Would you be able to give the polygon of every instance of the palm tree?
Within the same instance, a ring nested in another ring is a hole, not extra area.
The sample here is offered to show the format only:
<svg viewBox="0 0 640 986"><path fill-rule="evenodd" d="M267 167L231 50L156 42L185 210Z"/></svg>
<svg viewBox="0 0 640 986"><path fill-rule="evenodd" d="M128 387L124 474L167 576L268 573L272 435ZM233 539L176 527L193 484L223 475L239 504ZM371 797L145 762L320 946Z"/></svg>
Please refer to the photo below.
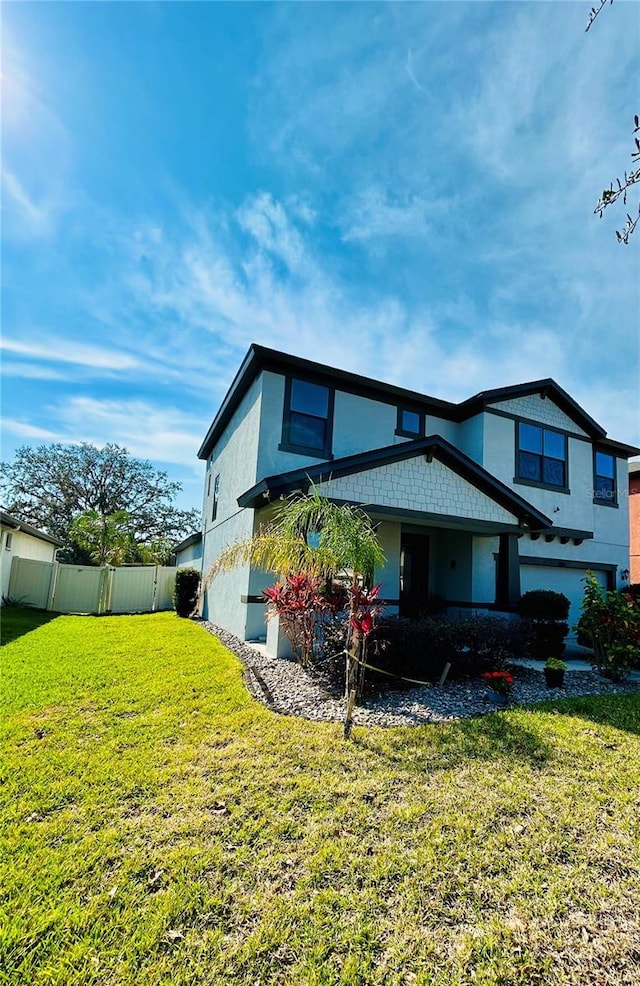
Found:
<svg viewBox="0 0 640 986"><path fill-rule="evenodd" d="M359 584L372 580L374 569L384 564L385 557L370 518L361 508L347 504L336 504L324 497L312 486L309 494L295 493L283 499L279 505L274 519L251 538L232 545L223 552L209 571L203 583L203 591L221 570L227 570L243 562L267 570L282 578L293 572L328 580L339 575L347 575L351 582L349 624L349 638L347 646L346 675L347 716L345 722L345 737L350 736L351 716L362 677L361 673L363 646L362 634L355 632Z"/></svg>

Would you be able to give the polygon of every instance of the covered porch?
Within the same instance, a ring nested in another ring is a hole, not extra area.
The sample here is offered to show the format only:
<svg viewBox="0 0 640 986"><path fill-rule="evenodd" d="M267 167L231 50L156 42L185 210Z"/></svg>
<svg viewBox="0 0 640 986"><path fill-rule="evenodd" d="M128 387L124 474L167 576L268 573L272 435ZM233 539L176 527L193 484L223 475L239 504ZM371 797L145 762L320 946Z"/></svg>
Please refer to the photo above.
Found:
<svg viewBox="0 0 640 986"><path fill-rule="evenodd" d="M263 479L239 498L238 505L258 508L255 521L276 499L295 491L307 492L311 487L336 503L356 504L368 513L374 523L387 560L383 568L373 573L374 582L381 582L381 594L388 611L415 618L429 608L432 597L443 597L450 611L480 609L510 611L520 595L519 537L533 530L550 531L552 521L471 459L437 435L322 463Z"/></svg>
<svg viewBox="0 0 640 986"><path fill-rule="evenodd" d="M384 568L374 574L374 581L382 583L381 594L389 612L410 618L417 618L446 609L452 616L470 610L511 611L520 595L519 531L480 526L471 520L453 525L445 520L424 519L421 523L417 517L390 519L374 508L366 508L374 523L387 560Z"/></svg>

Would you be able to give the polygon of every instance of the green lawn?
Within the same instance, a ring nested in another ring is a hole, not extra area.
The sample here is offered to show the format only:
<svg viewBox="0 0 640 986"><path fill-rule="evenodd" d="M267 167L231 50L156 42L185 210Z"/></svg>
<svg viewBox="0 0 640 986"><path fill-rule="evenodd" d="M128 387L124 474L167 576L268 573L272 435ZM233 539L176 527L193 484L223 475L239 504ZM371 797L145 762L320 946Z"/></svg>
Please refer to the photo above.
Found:
<svg viewBox="0 0 640 986"><path fill-rule="evenodd" d="M56 618L57 614L38 609L7 606L0 609L0 644L6 644L42 625Z"/></svg>
<svg viewBox="0 0 640 986"><path fill-rule="evenodd" d="M57 617L2 648L3 743L1 983L37 986L231 984L401 984L518 986L636 984L640 982L639 872L640 698L637 694L570 701L445 725L384 730L356 728L351 744L343 743L340 725L313 724L272 714L247 696L238 661L199 626L166 613L132 617Z"/></svg>

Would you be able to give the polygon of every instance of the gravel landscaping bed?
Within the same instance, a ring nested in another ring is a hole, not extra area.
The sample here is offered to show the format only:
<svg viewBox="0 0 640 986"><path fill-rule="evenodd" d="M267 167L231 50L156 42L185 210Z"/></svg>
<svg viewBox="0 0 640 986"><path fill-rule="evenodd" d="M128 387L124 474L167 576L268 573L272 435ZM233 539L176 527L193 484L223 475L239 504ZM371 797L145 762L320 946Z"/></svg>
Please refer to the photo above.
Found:
<svg viewBox="0 0 640 986"><path fill-rule="evenodd" d="M209 622L201 619L200 624L217 638L242 661L245 669L245 680L251 693L271 709L280 713L300 716L310 720L340 722L344 721L345 701L328 685L306 671L293 661L269 656L262 651ZM447 682L442 686L419 686L409 689L386 688L374 694L366 695L354 712L354 724L386 726L425 724L481 715L497 709L488 698L486 684L481 678ZM613 684L592 671L570 670L565 673L565 687L561 689L547 689L542 668L518 667L514 669L515 680L509 705L527 705L551 699L583 695L607 694L640 690L638 680Z"/></svg>

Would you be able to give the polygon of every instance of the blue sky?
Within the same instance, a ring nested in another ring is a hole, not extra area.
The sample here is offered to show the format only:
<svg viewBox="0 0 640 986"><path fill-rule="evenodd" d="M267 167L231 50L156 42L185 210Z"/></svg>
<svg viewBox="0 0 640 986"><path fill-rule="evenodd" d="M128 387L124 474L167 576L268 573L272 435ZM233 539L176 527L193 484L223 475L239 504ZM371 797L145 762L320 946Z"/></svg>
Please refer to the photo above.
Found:
<svg viewBox="0 0 640 986"><path fill-rule="evenodd" d="M3 310L2 314L3 460L19 445L54 441L118 442L183 482L182 506L200 505L202 468L197 449L246 349L253 341L454 401L482 390L552 375L618 440L638 443L639 233L626 248L613 235L625 218L620 209L600 220L592 212L601 188L630 165L640 49L637 4L616 0L586 33L587 3L499 2L396 4L36 3L3 5Z"/></svg>

